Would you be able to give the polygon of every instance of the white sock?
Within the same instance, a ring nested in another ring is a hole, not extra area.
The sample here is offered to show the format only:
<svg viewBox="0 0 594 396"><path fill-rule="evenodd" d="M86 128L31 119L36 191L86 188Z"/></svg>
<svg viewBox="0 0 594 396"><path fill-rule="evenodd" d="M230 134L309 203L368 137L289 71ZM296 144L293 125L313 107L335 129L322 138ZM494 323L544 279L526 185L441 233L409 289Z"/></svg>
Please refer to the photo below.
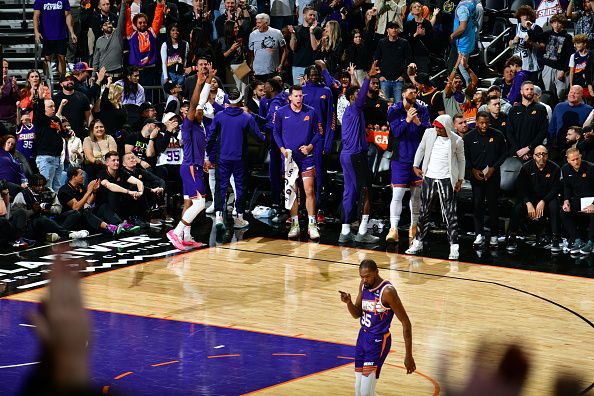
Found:
<svg viewBox="0 0 594 396"><path fill-rule="evenodd" d="M350 224L342 224L341 234L346 235L350 234L351 230L351 228Z"/></svg>
<svg viewBox="0 0 594 396"><path fill-rule="evenodd" d="M362 218L359 227L358 232L361 236L362 235L366 234L367 231L367 227L369 219L369 215L362 215Z"/></svg>
<svg viewBox="0 0 594 396"><path fill-rule="evenodd" d="M174 232L178 237L182 237L183 236L184 228L187 226L181 221L179 221L174 230Z"/></svg>
<svg viewBox="0 0 594 396"><path fill-rule="evenodd" d="M216 218L217 222L218 220L222 220L222 212L220 211L216 211Z"/></svg>
<svg viewBox="0 0 594 396"><path fill-rule="evenodd" d="M361 391L360 386L361 388L361 383L362 373L360 372L355 372L355 396L361 396Z"/></svg>
<svg viewBox="0 0 594 396"><path fill-rule="evenodd" d="M392 187L392 199L390 203L390 228L396 229L399 221L402 210L402 200L405 193L405 189L401 187Z"/></svg>
<svg viewBox="0 0 594 396"><path fill-rule="evenodd" d="M362 376L360 390L361 388L361 396L375 396L375 388L377 380L376 379L375 372L371 372L368 376Z"/></svg>
<svg viewBox="0 0 594 396"><path fill-rule="evenodd" d="M208 176L209 188L210 188L213 201L212 201L214 206L215 196L216 182L215 173L215 169L209 169L208 174L209 178Z"/></svg>
<svg viewBox="0 0 594 396"><path fill-rule="evenodd" d="M185 226L183 232L183 239L184 241L188 241L192 239L191 234L191 227L189 226Z"/></svg>
<svg viewBox="0 0 594 396"><path fill-rule="evenodd" d="M293 224L297 224L299 223L297 214L296 216L292 216L292 222Z"/></svg>
<svg viewBox="0 0 594 396"><path fill-rule="evenodd" d="M308 215L308 220L309 224L316 224L316 216L314 215Z"/></svg>
<svg viewBox="0 0 594 396"><path fill-rule="evenodd" d="M242 213L238 213L237 216L238 219L242 220L243 218L243 214Z"/></svg>

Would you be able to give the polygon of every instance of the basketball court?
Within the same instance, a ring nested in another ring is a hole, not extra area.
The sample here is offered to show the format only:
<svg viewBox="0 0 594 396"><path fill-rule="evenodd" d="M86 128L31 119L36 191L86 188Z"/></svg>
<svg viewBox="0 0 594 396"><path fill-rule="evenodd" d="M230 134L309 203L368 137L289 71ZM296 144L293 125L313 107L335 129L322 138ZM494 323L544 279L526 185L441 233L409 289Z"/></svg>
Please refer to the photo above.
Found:
<svg viewBox="0 0 594 396"><path fill-rule="evenodd" d="M172 256L163 239L154 238L142 248L128 247L136 257L117 260L99 265L90 259L80 285L93 322L91 363L93 378L104 394L145 395L232 395L251 394L274 395L354 395L354 347L359 327L340 300L338 289L356 295L359 284L358 265L363 258L373 258L380 267L380 275L394 284L413 324L413 349L418 372L407 376L403 367L404 348L400 324L395 318L392 326L393 344L376 389L379 395L442 395L445 369L452 385L464 383L479 345L485 342L495 359L505 343L519 342L533 360L525 395L550 395L554 377L563 372L581 377L584 391L592 387L594 364L592 279L411 256L362 249L258 237L254 238ZM46 293L46 289L25 287L0 301L2 353L0 357L0 388L12 395L36 363L37 351L34 330L25 316ZM122 246L112 241L94 247L78 248L62 254L98 252L107 258L107 246ZM48 272L48 266L30 264L28 271ZM140 242L142 235L119 243ZM163 244L160 252L151 251L151 247Z"/></svg>

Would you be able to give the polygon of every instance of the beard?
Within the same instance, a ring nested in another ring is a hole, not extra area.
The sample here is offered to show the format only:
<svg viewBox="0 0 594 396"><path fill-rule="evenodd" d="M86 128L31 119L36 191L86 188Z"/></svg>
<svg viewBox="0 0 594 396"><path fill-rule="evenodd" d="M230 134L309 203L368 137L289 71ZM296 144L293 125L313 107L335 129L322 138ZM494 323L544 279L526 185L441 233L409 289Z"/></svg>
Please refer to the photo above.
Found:
<svg viewBox="0 0 594 396"><path fill-rule="evenodd" d="M529 101L532 101L534 97L534 94L530 94L526 95L522 94L522 98Z"/></svg>
<svg viewBox="0 0 594 396"><path fill-rule="evenodd" d="M111 25L109 28L105 28L103 29L104 33L105 34L109 35L113 33L114 29Z"/></svg>
<svg viewBox="0 0 594 396"><path fill-rule="evenodd" d="M63 89L67 91L73 91L74 89L74 84L68 84L63 86Z"/></svg>

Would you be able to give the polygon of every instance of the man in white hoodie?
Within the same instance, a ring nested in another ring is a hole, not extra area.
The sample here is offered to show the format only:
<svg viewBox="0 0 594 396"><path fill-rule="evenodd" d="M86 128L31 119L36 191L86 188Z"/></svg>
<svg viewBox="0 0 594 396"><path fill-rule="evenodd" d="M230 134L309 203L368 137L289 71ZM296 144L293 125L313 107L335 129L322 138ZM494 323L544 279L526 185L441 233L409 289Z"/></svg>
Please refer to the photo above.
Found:
<svg viewBox="0 0 594 396"><path fill-rule="evenodd" d="M433 127L426 130L414 157L413 168L416 175L423 178L420 215L417 225L417 233L415 239L406 253L414 255L419 254L423 248L423 240L427 234L431 207L436 197L439 197L442 211L447 225L450 247L449 260L457 260L459 256L457 212L455 192L460 192L465 170L464 142L453 130L453 123L450 115L439 115L433 123Z"/></svg>

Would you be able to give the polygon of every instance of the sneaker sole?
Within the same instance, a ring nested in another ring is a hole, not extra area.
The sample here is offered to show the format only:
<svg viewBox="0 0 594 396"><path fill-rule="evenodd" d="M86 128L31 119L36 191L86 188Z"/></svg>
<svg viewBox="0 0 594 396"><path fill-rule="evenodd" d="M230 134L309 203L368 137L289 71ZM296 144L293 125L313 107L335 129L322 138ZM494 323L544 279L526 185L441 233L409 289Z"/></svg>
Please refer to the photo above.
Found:
<svg viewBox="0 0 594 396"><path fill-rule="evenodd" d="M249 227L251 225L247 224L242 226L234 225L234 229L244 229Z"/></svg>
<svg viewBox="0 0 594 396"><path fill-rule="evenodd" d="M171 244L177 249L181 251L187 250L181 242L179 244L175 241L173 237L172 238L169 232L166 235Z"/></svg>

